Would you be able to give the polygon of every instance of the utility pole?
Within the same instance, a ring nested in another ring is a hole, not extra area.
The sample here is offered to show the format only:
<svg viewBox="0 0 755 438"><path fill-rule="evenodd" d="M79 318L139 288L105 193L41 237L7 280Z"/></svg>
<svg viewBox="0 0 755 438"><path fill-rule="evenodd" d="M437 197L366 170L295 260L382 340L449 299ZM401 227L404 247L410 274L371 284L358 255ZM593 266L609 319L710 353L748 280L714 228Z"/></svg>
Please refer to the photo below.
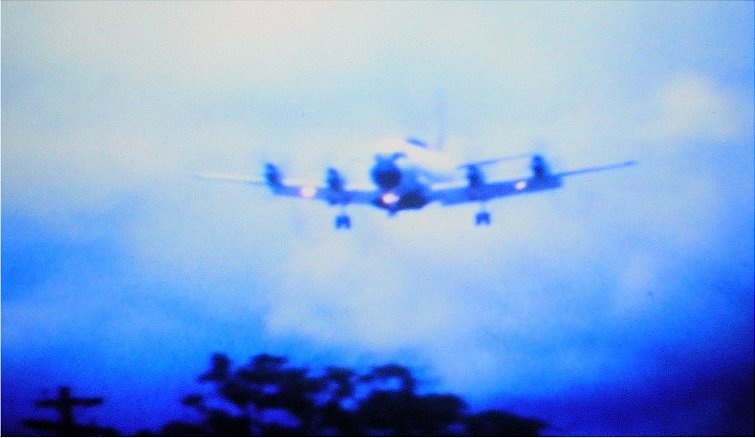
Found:
<svg viewBox="0 0 755 438"><path fill-rule="evenodd" d="M53 399L43 399L35 401L35 406L39 408L48 408L55 409L59 415L59 422L43 420L25 420L21 423L26 427L49 432L55 432L61 436L116 436L116 431L111 428L104 428L92 425L88 426L75 424L73 407L91 407L103 404L103 398L99 397L72 397L70 388L66 386L61 386L58 391L58 397Z"/></svg>

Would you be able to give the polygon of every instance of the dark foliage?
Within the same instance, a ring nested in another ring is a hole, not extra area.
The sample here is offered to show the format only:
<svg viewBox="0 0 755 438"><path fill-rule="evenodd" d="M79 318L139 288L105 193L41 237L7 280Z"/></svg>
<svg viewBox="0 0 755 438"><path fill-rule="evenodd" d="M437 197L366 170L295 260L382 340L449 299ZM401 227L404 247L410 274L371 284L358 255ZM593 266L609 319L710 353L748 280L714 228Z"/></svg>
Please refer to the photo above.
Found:
<svg viewBox="0 0 755 438"><path fill-rule="evenodd" d="M289 366L285 357L262 354L253 357L248 364L232 369L230 358L222 354L213 354L209 370L199 376L199 382L211 385L206 394L190 394L181 399L182 405L199 415L199 422L173 421L163 425L158 431L140 430L136 436L455 436L537 436L545 424L540 421L522 418L504 412L491 410L480 413L469 413L465 402L454 394L420 394L416 392L417 383L408 368L393 363L378 367L362 375L347 368L329 367L316 375L308 369ZM56 422L41 420L24 420L24 427L63 436L118 436L116 429L77 424L74 418L74 407L86 408L103 404L103 398L73 397L69 388L61 386L57 398L40 400L35 403L37 407L57 410L61 418Z"/></svg>
<svg viewBox="0 0 755 438"><path fill-rule="evenodd" d="M287 366L287 358L263 354L253 357L249 363L232 371L230 358L222 354L216 354L211 358L210 369L199 376L199 381L213 385L207 395L191 394L183 398L182 403L200 414L201 420L198 424L171 421L158 432L164 436L447 436L477 435L482 436L536 436L545 425L540 421L522 418L500 411L469 413L465 402L454 394L417 394L415 378L405 366L392 364L374 368L364 376L345 368L330 367L316 376L307 369Z"/></svg>

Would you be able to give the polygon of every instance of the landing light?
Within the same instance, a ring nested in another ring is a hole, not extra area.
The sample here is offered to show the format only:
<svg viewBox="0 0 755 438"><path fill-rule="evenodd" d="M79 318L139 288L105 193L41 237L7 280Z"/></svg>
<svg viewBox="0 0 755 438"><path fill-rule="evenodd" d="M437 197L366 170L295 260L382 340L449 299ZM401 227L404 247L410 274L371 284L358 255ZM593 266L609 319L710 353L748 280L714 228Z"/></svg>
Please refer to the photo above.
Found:
<svg viewBox="0 0 755 438"><path fill-rule="evenodd" d="M521 191L527 188L527 182L523 180L516 182L515 185L516 186L514 186L516 190Z"/></svg>
<svg viewBox="0 0 755 438"><path fill-rule="evenodd" d="M395 203L399 201L400 197L394 193L390 192L386 192L388 193L383 194L381 198L382 202L387 205L390 205Z"/></svg>
<svg viewBox="0 0 755 438"><path fill-rule="evenodd" d="M311 186L305 186L300 188L299 193L301 197L305 198L310 199L314 197L316 193L316 188Z"/></svg>

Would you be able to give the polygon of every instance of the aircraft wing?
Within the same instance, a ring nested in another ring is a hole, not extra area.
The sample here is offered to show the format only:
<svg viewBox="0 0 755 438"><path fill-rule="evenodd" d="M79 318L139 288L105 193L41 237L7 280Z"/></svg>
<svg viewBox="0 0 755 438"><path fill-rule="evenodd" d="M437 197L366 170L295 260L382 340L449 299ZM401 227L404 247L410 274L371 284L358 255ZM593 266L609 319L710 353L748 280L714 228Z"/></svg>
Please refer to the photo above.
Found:
<svg viewBox="0 0 755 438"><path fill-rule="evenodd" d="M308 199L320 200L333 204L370 204L380 196L376 188L347 185L341 190L334 190L323 185L311 184L301 181L285 179L278 184L270 184L266 179L254 176L237 174L210 172L203 172L199 174L201 178L255 185L269 186L274 195Z"/></svg>
<svg viewBox="0 0 755 438"><path fill-rule="evenodd" d="M431 192L430 196L444 205L453 205L470 202L481 202L496 198L511 196L554 188L560 186L560 181L556 178L525 178L520 179L481 184L473 187L468 185L444 186L433 186Z"/></svg>
<svg viewBox="0 0 755 438"><path fill-rule="evenodd" d="M634 160L621 163L581 169L553 174L549 174L539 177L535 176L531 177L490 183L483 183L473 186L459 182L449 185L435 185L431 187L430 197L445 205L452 205L470 202L482 202L492 199L552 189L560 187L562 177L570 176L619 168L634 165Z"/></svg>
<svg viewBox="0 0 755 438"><path fill-rule="evenodd" d="M264 178L246 175L229 173L213 172L202 172L197 175L201 178L223 181L245 183L255 185L266 185L266 182Z"/></svg>
<svg viewBox="0 0 755 438"><path fill-rule="evenodd" d="M607 170L624 167L631 166L637 163L634 160L621 163L607 165L588 168L580 169L559 173L554 175L556 177L570 176L575 175L595 172Z"/></svg>
<svg viewBox="0 0 755 438"><path fill-rule="evenodd" d="M285 180L280 186L271 186L272 193L276 195L306 199L320 200L333 204L370 204L380 195L375 189L358 189L348 186L341 190L334 190L328 187L319 186L304 184L292 184Z"/></svg>

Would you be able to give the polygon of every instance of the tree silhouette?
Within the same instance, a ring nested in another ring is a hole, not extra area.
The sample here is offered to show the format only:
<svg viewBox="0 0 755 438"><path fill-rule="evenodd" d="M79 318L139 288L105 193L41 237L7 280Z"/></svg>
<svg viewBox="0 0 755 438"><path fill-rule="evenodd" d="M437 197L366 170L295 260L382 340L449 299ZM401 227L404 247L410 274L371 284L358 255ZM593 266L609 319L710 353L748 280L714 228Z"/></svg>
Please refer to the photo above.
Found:
<svg viewBox="0 0 755 438"><path fill-rule="evenodd" d="M230 359L225 354L217 353L211 357L209 370L199 376L198 381L212 385L213 390L208 395L190 394L183 398L182 404L200 413L202 420L199 424L172 422L162 427L160 434L170 436L237 436L248 435L271 436L436 436L441 435L536 436L546 424L536 420L523 418L504 412L491 410L475 414L469 413L465 402L458 396L451 394L417 394L416 381L408 368L397 364L380 365L363 375L347 368L329 367L316 376L308 369L288 366L286 357L263 354L252 357L249 363L233 370Z"/></svg>

